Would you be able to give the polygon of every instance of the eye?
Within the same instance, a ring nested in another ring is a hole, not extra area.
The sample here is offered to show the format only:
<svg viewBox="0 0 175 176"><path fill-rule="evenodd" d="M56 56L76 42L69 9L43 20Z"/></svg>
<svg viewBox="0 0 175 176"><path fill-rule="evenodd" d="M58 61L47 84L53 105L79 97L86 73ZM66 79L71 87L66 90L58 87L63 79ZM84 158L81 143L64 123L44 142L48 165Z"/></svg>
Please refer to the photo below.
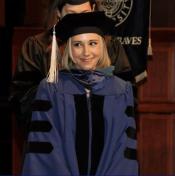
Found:
<svg viewBox="0 0 175 176"><path fill-rule="evenodd" d="M72 45L75 47L80 47L81 45L81 43L79 42L74 42Z"/></svg>
<svg viewBox="0 0 175 176"><path fill-rule="evenodd" d="M96 41L91 41L89 44L89 45L94 46L98 45L98 42Z"/></svg>

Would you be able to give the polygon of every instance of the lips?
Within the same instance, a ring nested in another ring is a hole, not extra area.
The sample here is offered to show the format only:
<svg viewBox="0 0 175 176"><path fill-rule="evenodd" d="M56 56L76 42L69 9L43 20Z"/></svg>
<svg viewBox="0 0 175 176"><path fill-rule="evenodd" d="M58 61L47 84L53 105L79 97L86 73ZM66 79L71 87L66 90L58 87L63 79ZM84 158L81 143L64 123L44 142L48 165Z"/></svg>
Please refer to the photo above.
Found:
<svg viewBox="0 0 175 176"><path fill-rule="evenodd" d="M90 62L92 60L88 59L83 59L80 61L85 62Z"/></svg>
<svg viewBox="0 0 175 176"><path fill-rule="evenodd" d="M81 58L81 61L84 62L88 62L92 61L92 58Z"/></svg>

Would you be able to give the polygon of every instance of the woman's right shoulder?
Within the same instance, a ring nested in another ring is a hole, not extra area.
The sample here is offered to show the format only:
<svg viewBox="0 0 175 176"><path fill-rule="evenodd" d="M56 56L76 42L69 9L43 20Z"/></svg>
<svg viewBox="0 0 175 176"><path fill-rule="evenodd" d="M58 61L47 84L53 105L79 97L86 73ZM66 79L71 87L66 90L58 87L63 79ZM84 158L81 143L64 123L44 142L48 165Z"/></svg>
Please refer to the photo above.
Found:
<svg viewBox="0 0 175 176"><path fill-rule="evenodd" d="M29 36L24 40L24 45L37 45L43 47L48 47L46 46L50 45L51 41L51 37L49 36L48 35L46 31L44 31L35 35Z"/></svg>
<svg viewBox="0 0 175 176"><path fill-rule="evenodd" d="M69 80L69 79L66 74L65 74L61 72L59 72L58 75L58 81L56 82L49 82L47 79L47 77L42 80L41 81L39 85L39 88L46 89L56 89L54 88L58 89L62 89L63 83L64 85L66 81Z"/></svg>

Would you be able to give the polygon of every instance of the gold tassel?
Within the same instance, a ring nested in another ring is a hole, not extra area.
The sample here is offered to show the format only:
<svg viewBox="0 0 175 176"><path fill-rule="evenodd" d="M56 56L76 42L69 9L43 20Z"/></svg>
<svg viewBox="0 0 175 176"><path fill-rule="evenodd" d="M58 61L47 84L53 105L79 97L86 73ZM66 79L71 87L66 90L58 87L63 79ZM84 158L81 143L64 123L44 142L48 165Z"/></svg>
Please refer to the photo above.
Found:
<svg viewBox="0 0 175 176"><path fill-rule="evenodd" d="M151 38L149 38L148 48L147 52L148 56L152 56L153 54L151 40Z"/></svg>
<svg viewBox="0 0 175 176"><path fill-rule="evenodd" d="M149 37L148 44L148 48L147 52L148 56L152 56L153 55L152 46L151 33L151 9L152 11L151 6L151 0L150 0L150 4L149 15Z"/></svg>
<svg viewBox="0 0 175 176"><path fill-rule="evenodd" d="M58 82L58 67L59 62L58 62L61 57L60 54L58 47L56 37L55 26L54 24L53 31L52 46L51 50L51 54L50 67L47 77L47 82L54 83Z"/></svg>

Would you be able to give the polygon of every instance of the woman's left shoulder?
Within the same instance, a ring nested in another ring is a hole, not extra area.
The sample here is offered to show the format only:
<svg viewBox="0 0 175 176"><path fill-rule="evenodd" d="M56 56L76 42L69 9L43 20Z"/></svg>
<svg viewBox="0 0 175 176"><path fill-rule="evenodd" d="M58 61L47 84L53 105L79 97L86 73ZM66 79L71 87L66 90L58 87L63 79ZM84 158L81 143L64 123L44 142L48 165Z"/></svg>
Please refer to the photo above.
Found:
<svg viewBox="0 0 175 176"><path fill-rule="evenodd" d="M112 83L117 85L118 86L126 87L127 86L131 86L131 83L128 81L126 81L114 75L110 77L109 81Z"/></svg>
<svg viewBox="0 0 175 176"><path fill-rule="evenodd" d="M132 84L128 81L126 81L116 76L112 76L108 77L107 81L107 85L113 88L114 91L117 91L117 94L125 93L132 90Z"/></svg>

